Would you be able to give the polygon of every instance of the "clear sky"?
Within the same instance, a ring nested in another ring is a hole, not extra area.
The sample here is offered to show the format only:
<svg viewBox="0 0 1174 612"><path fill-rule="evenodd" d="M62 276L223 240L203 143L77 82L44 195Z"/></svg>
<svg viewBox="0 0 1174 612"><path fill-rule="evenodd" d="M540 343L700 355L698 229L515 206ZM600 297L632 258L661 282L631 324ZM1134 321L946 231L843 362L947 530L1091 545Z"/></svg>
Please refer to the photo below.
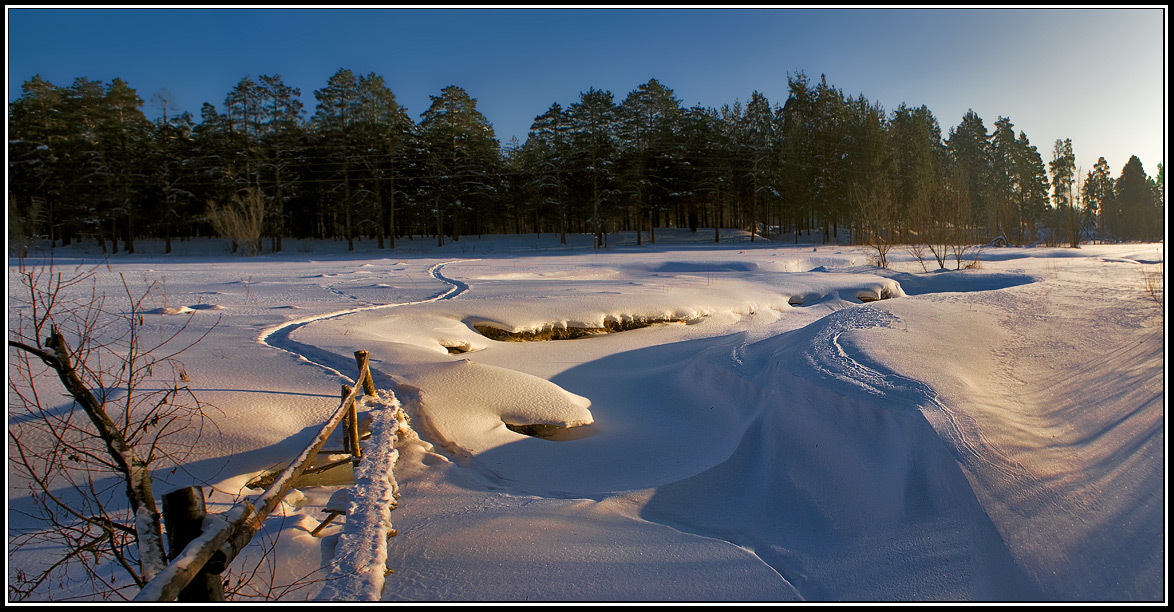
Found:
<svg viewBox="0 0 1174 612"><path fill-rule="evenodd" d="M37 74L61 87L80 77L106 82L120 77L139 92L149 118L160 114L150 101L154 93L168 90L179 108L197 115L204 101L222 110L226 94L245 76L280 74L287 85L301 89L308 115L315 109L314 95L339 68L381 75L415 121L446 85L458 85L474 97L504 145L513 136L524 142L529 125L555 101L566 107L591 87L611 91L617 102L652 77L673 90L684 106L720 107L761 91L773 105L786 101L788 75L802 70L814 82L824 73L830 84L853 96L862 94L891 111L902 103L930 108L946 133L972 108L990 132L999 116L1007 116L1049 162L1055 139L1071 138L1082 177L1102 155L1117 176L1131 155L1138 155L1151 177L1165 154L1166 10L1159 8L979 9L726 9L526 9L336 9L7 8L8 100L18 99L22 83Z"/></svg>

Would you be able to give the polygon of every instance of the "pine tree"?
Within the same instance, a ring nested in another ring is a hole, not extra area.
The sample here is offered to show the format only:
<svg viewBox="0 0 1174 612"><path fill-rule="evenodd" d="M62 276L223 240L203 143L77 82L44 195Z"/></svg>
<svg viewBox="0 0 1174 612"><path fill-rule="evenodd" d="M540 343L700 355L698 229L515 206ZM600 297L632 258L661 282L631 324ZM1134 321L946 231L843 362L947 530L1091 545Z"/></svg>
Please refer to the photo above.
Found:
<svg viewBox="0 0 1174 612"><path fill-rule="evenodd" d="M595 236L595 248L601 248L610 213L608 205L614 193L614 172L618 149L617 128L617 110L612 93L591 88L586 92L581 92L579 101L572 104L568 110L572 145L576 158L572 168L582 179L579 192L587 194L591 214L588 224L589 229Z"/></svg>
<svg viewBox="0 0 1174 612"><path fill-rule="evenodd" d="M621 189L630 194L635 203L637 236L646 218L651 242L655 243L655 231L660 215L668 209L669 194L674 191L667 184L672 176L673 157L676 147L675 138L680 116L680 102L675 98L672 90L663 86L654 78L630 92L616 110L620 162L626 171L621 177Z"/></svg>
<svg viewBox="0 0 1174 612"><path fill-rule="evenodd" d="M1070 138L1063 141L1056 139L1053 149L1053 158L1049 165L1052 189L1052 199L1056 221L1055 226L1059 228L1070 245L1076 248L1079 244L1080 226L1080 216L1076 207L1074 187L1076 178L1075 157Z"/></svg>
<svg viewBox="0 0 1174 612"><path fill-rule="evenodd" d="M156 186L148 192L157 195L148 199L150 227L154 235L162 237L165 242L165 253L171 252L173 238L181 235L181 229L195 217L196 213L191 207L196 200L193 192L196 175L186 170L185 161L192 159L194 148L193 132L194 122L190 114L186 112L169 114L165 109L163 115L152 124L148 164L150 171L150 183Z"/></svg>
<svg viewBox="0 0 1174 612"><path fill-rule="evenodd" d="M142 102L135 91L119 78L106 85L80 77L63 95L60 112L63 127L60 172L64 179L62 199L75 203L68 212L78 233L87 233L97 238L106 253L106 240L111 239L114 252L118 252L118 241L122 240L126 249L132 253L147 173L143 165L150 125L140 109Z"/></svg>
<svg viewBox="0 0 1174 612"><path fill-rule="evenodd" d="M1155 227L1153 213L1155 209L1154 193L1138 156L1132 156L1123 168L1121 175L1114 181L1115 193L1115 202L1120 215L1119 228L1116 235L1123 240L1152 240L1159 236L1160 226Z"/></svg>
<svg viewBox="0 0 1174 612"><path fill-rule="evenodd" d="M354 137L359 144L358 161L371 184L367 192L373 195L375 208L375 232L379 247L384 248L385 239L389 240L391 248L395 246L395 221L397 188L396 179L403 164L403 157L411 127L411 121L405 109L398 104L394 94L387 86L382 76L373 73L359 77L359 104Z"/></svg>
<svg viewBox="0 0 1174 612"><path fill-rule="evenodd" d="M117 193L114 208L120 232L127 251L133 254L135 237L142 221L140 215L146 193L146 180L149 172L144 165L144 154L149 148L148 142L151 124L140 109L144 102L134 89L117 77L108 85L105 97L107 140L110 147L108 156Z"/></svg>
<svg viewBox="0 0 1174 612"><path fill-rule="evenodd" d="M61 200L64 187L61 166L64 162L67 128L63 121L64 92L38 75L23 84L21 97L9 106L9 186L10 200L16 207L10 211L21 223L12 225L10 229L19 227L26 236L9 236L15 243L26 237L38 234L47 235L53 245L60 238L63 245L69 245L76 230L69 222L68 206Z"/></svg>
<svg viewBox="0 0 1174 612"><path fill-rule="evenodd" d="M783 170L782 187L783 198L788 204L792 212L796 244L805 229L810 236L811 225L816 209L816 170L811 161L814 155L813 128L813 93L808 79L804 73L800 72L795 75L788 75L789 94L777 122L781 124L782 134L781 161Z"/></svg>
<svg viewBox="0 0 1174 612"><path fill-rule="evenodd" d="M843 179L850 203L854 194L873 193L879 196L889 193L888 181L890 157L888 137L886 130L886 113L879 103L870 102L862 94L855 99L848 102L846 117L845 155L843 159ZM883 228L890 231L894 228Z"/></svg>
<svg viewBox="0 0 1174 612"><path fill-rule="evenodd" d="M239 166L244 171L239 176L240 182L238 189L252 188L261 189L260 175L262 130L265 112L262 89L251 77L247 76L236 84L226 97L224 104L225 116L233 144L233 152L240 161Z"/></svg>
<svg viewBox="0 0 1174 612"><path fill-rule="evenodd" d="M905 222L906 230L927 235L940 218L942 212L936 207L942 202L938 195L943 173L944 148L941 137L940 127L930 111L924 106L914 109L902 103L890 118L890 129L893 160L893 186L898 204L898 213Z"/></svg>
<svg viewBox="0 0 1174 612"><path fill-rule="evenodd" d="M1044 163L1036 148L1030 144L1026 134L1022 130L1016 138L1010 119L1000 116L990 140L993 177L993 207L995 211L993 224L1008 242L1018 245L1031 236L1034 223L1044 218L1048 203L1049 184Z"/></svg>
<svg viewBox="0 0 1174 612"><path fill-rule="evenodd" d="M314 92L318 104L312 122L317 150L317 162L328 169L328 175L335 181L332 185L333 201L340 203L329 208L333 236L337 235L339 227L338 212L342 213L341 230L348 244L348 250L353 250L357 231L355 220L355 204L352 195L351 173L357 163L358 150L352 134L357 118L360 101L358 80L350 69L339 69L328 81L325 87Z"/></svg>
<svg viewBox="0 0 1174 612"><path fill-rule="evenodd" d="M1101 235L1116 231L1119 215L1116 214L1116 206L1114 202L1114 191L1113 180L1107 160L1101 156L1093 169L1089 171L1081 188L1081 197L1087 217L1086 221L1091 225L1096 226L1096 220L1100 218Z"/></svg>
<svg viewBox="0 0 1174 612"><path fill-rule="evenodd" d="M279 75L260 75L258 86L262 111L261 130L259 135L262 167L257 172L268 179L262 182L271 186L267 191L272 194L272 210L268 217L272 252L282 251L282 238L287 234L286 219L287 202L293 197L293 187L297 184L295 170L304 138L303 105L300 99L301 91L285 84Z"/></svg>
<svg viewBox="0 0 1174 612"><path fill-rule="evenodd" d="M98 136L98 116L104 93L103 84L84 78L77 78L63 93L60 114L65 130L61 137L62 144L59 170L63 178L62 201L67 204L68 232L88 235L97 238L104 253L107 252L106 240L111 233L103 200L107 198L106 179L108 167L104 164Z"/></svg>
<svg viewBox="0 0 1174 612"><path fill-rule="evenodd" d="M1149 240L1157 240L1162 238L1165 219L1164 180L1164 166L1160 161L1157 165L1157 173L1155 177L1146 178L1152 193L1151 207L1149 211L1147 227L1148 229L1146 237Z"/></svg>
<svg viewBox="0 0 1174 612"><path fill-rule="evenodd" d="M561 244L565 244L570 218L571 203L567 183L571 159L569 118L558 103L553 103L547 111L535 118L530 128L526 143L522 146L517 157L520 161L522 171L529 177L526 185L532 197L532 204L529 213L535 218L535 232L540 231L540 223L538 219L546 209L555 211Z"/></svg>
<svg viewBox="0 0 1174 612"><path fill-rule="evenodd" d="M476 108L476 100L460 87L449 86L443 89L440 96L430 96L432 101L430 108L422 114L419 129L429 153L430 195L436 215L438 244L443 244L446 226L454 240L458 239L464 227L470 225L479 232L478 207L487 204L495 186L500 169L500 146L488 121Z"/></svg>
<svg viewBox="0 0 1174 612"><path fill-rule="evenodd" d="M196 173L196 182L202 186L196 198L199 202L213 201L220 202L228 202L236 191L237 162L233 136L227 118L219 113L212 104L206 102L201 106L200 121L193 127L193 142L192 163L188 171Z"/></svg>
<svg viewBox="0 0 1174 612"><path fill-rule="evenodd" d="M974 226L979 226L989 221L993 210L992 196L993 170L988 135L982 119L972 110L968 110L959 125L950 129L946 144L947 154L955 173L969 195L971 215L968 223ZM987 228L993 230L994 224L990 224Z"/></svg>
<svg viewBox="0 0 1174 612"><path fill-rule="evenodd" d="M1049 165L1049 170L1051 175L1052 197L1053 206L1058 209L1074 206L1073 188L1075 180L1075 158L1071 139L1062 140L1056 139L1053 150L1053 158Z"/></svg>
<svg viewBox="0 0 1174 612"><path fill-rule="evenodd" d="M846 104L843 92L827 84L825 75L821 75L820 83L815 87L812 108L811 134L816 198L817 214L823 224L823 241L834 240L840 219L844 217L848 208L848 196L842 170L844 159L847 152L845 145L847 136L845 130Z"/></svg>
<svg viewBox="0 0 1174 612"><path fill-rule="evenodd" d="M730 225L744 229L749 228L754 221L749 209L753 157L744 141L745 110L739 99L730 104L724 105L719 109L718 139L721 144L721 173L722 193L727 201L730 212Z"/></svg>
<svg viewBox="0 0 1174 612"><path fill-rule="evenodd" d="M722 226L721 187L721 176L720 161L723 154L723 147L719 137L719 119L716 110L695 105L684 111L681 116L677 176L674 182L675 187L687 200L687 224L691 231L696 231L703 224L714 228L714 242L720 242L720 230Z"/></svg>
<svg viewBox="0 0 1174 612"><path fill-rule="evenodd" d="M739 126L740 143L745 149L749 165L749 223L752 243L755 239L759 225L769 226L769 216L763 213L766 206L777 199L778 194L777 181L777 167L776 136L774 130L774 117L768 99L758 91L753 91Z"/></svg>
<svg viewBox="0 0 1174 612"><path fill-rule="evenodd" d="M1164 165L1160 161L1157 165L1157 173L1154 179L1154 186L1156 205L1159 207L1164 209L1165 204L1164 193Z"/></svg>
<svg viewBox="0 0 1174 612"><path fill-rule="evenodd" d="M508 142L502 145L502 167L505 174L500 195L501 215L496 221L500 232L522 234L531 230L528 225L532 220L535 224L534 230L541 232L542 207L539 203L540 198L536 193L535 175L531 171L532 166L528 157L526 145L519 140L515 135Z"/></svg>
<svg viewBox="0 0 1174 612"><path fill-rule="evenodd" d="M1018 221L1022 234L1034 237L1034 229L1036 222L1043 220L1046 216L1049 188L1049 182L1044 162L1037 149L1029 141L1025 132L1021 131L1016 144L1016 179L1018 186Z"/></svg>
<svg viewBox="0 0 1174 612"><path fill-rule="evenodd" d="M1008 243L1019 244L1019 236L1015 216L1016 188L1016 141L1012 123L1008 117L1000 117L995 123L995 129L990 138L990 147L992 167L992 199L990 203L990 225Z"/></svg>

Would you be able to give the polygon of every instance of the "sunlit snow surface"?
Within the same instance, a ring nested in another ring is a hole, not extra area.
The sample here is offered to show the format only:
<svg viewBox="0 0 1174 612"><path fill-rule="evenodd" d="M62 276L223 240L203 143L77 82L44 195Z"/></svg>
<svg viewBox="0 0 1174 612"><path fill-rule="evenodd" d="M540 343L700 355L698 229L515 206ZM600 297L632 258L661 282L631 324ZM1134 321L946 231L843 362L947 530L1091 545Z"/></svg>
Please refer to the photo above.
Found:
<svg viewBox="0 0 1174 612"><path fill-rule="evenodd" d="M191 315L194 335L219 319L211 335L181 357L198 395L221 410L218 435L206 434L190 473L215 485L209 509L223 512L253 476L291 460L337 406L340 386L354 377L354 350L370 350L376 386L393 391L422 441L401 445L393 479L402 497L389 518L398 534L368 562L386 564L383 601L1163 600L1164 594L1164 309L1145 292L1141 274L1165 259L1161 245L987 249L978 270L927 272L900 252L890 270L872 268L862 247L763 242L729 232L715 245L710 234L658 229L656 245L635 246L633 235L612 236L609 248L595 251L588 237L468 237L438 248L419 238L382 251L365 242L352 254L341 244L288 242L286 253L246 259L227 255L219 242L182 242L165 258L149 243L98 268L104 289L117 293L119 272L132 283L157 280L165 292L146 319L150 329L169 330ZM355 511L311 537L329 500L343 485L301 488L263 533L281 556L275 576L257 589L291 600L372 598L382 567L358 587L326 582L340 545L366 529ZM475 324L519 332L661 318L678 322L571 340L499 343L476 332ZM10 535L21 526L22 490L9 479ZM159 473L157 493L192 484L190 475ZM54 264L70 270L83 260L81 251L57 249ZM563 432L549 440L516 432L524 424ZM36 553L21 553L24 563L44 562ZM255 565L259 547L238 562Z"/></svg>

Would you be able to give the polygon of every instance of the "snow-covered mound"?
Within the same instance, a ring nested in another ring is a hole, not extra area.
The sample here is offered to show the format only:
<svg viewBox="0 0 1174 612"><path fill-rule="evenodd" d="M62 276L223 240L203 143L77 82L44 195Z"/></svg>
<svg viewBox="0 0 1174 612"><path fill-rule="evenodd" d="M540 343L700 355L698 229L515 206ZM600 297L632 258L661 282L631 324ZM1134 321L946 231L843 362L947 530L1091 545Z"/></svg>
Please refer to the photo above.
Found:
<svg viewBox="0 0 1174 612"><path fill-rule="evenodd" d="M593 422L589 400L565 391L549 381L524 373L463 359L422 369L420 373L410 378L411 383L418 391L418 427L432 436L434 443L460 455L476 455L518 440L525 435L516 431L527 426L546 426L565 429L587 426ZM401 385L402 391L410 391L406 385Z"/></svg>

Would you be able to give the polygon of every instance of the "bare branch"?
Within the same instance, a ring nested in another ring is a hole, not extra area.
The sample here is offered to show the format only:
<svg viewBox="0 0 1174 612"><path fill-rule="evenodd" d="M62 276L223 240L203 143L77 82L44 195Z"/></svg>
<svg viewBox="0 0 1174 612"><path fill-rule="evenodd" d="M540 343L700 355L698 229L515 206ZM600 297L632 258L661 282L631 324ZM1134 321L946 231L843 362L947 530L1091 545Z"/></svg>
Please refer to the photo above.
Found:
<svg viewBox="0 0 1174 612"><path fill-rule="evenodd" d="M204 406L180 380L183 369L175 358L208 335L211 328L183 347L177 341L187 332L190 319L149 347L144 342L143 306L159 284L149 280L138 294L121 275L123 297L130 305L129 313L107 309L106 296L97 290L96 269L58 272L52 266L26 267L22 264L18 278L25 292L22 298L13 297L15 325L9 329L9 348L16 353L9 370L10 473L26 482L30 496L20 514L47 525L17 538L18 548L32 544L61 550L61 558L40 570L27 570L9 594L20 599L49 596L38 591L53 583L47 579L71 566L80 567L94 589L92 597L126 598L126 586L141 587L166 565L160 516L152 489L151 467L159 460L177 461L194 448L192 442L206 431ZM63 407L55 396L41 393L48 371L54 374L73 401ZM119 390L118 402L107 402L112 390ZM122 578L110 572L111 565L122 569ZM34 359L48 367L38 372Z"/></svg>

